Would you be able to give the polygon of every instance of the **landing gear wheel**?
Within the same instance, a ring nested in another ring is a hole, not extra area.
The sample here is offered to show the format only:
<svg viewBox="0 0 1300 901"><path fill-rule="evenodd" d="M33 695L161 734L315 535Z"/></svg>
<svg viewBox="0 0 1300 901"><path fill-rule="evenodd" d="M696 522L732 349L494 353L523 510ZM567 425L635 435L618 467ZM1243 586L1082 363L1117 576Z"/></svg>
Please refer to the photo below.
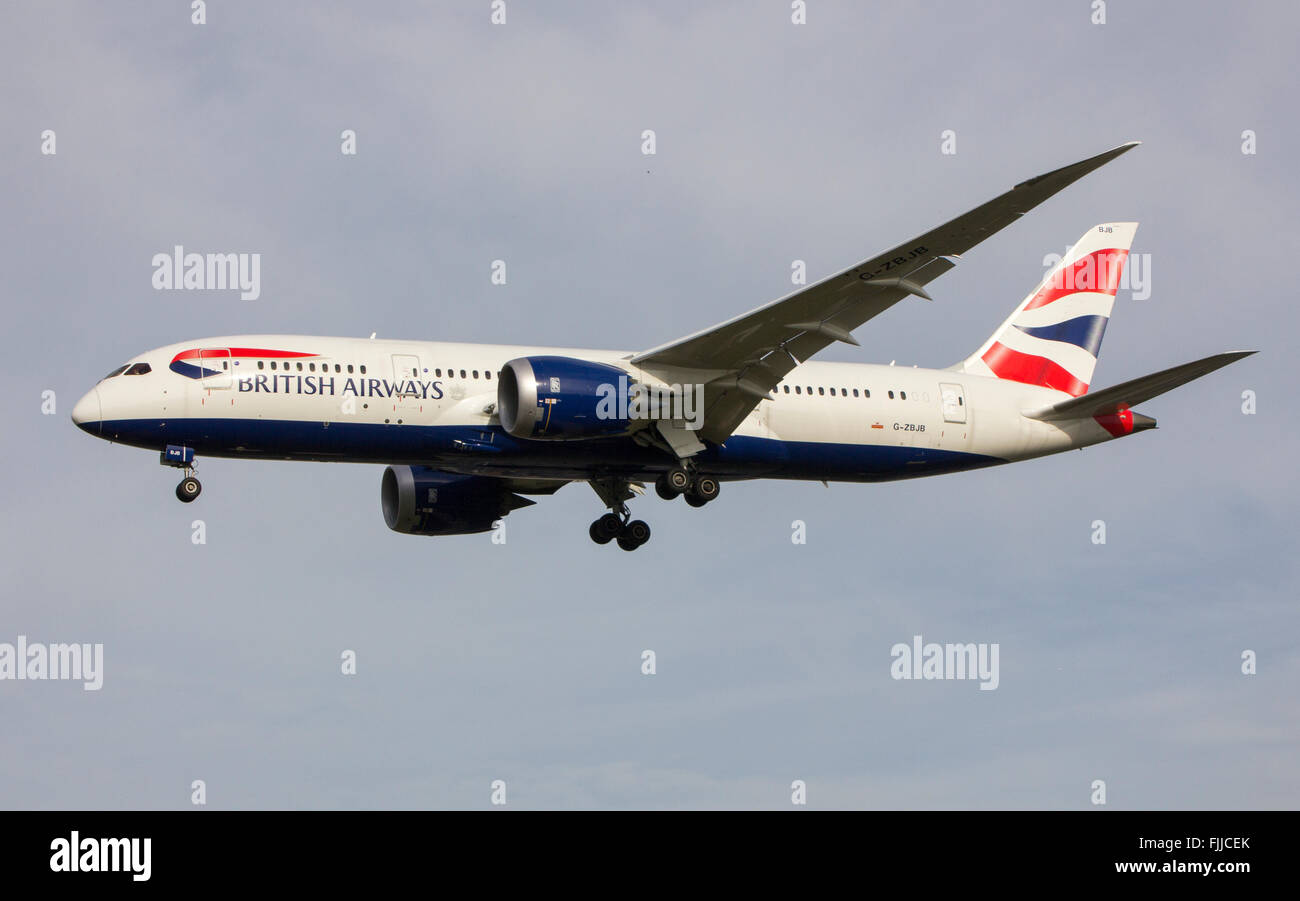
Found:
<svg viewBox="0 0 1300 901"><path fill-rule="evenodd" d="M202 488L201 484L198 479L192 476L188 476L183 478L176 488L176 495L179 500L184 503L189 503L196 499L201 492Z"/></svg>
<svg viewBox="0 0 1300 901"><path fill-rule="evenodd" d="M669 485L666 479L666 475L662 475L655 481L655 490L659 497L665 500L670 500L674 499L678 496L679 492L673 490Z"/></svg>
<svg viewBox="0 0 1300 901"><path fill-rule="evenodd" d="M716 479L705 476L701 476L695 481L692 492L706 503L716 498L720 491L720 486Z"/></svg>
<svg viewBox="0 0 1300 901"><path fill-rule="evenodd" d="M623 521L616 513L606 513L592 523L589 529L589 534L592 540L598 544L606 544L620 535L623 529Z"/></svg>
<svg viewBox="0 0 1300 901"><path fill-rule="evenodd" d="M683 467L675 467L663 475L670 488L678 493L684 492L690 485L690 475Z"/></svg>
<svg viewBox="0 0 1300 901"><path fill-rule="evenodd" d="M626 525L618 536L618 544L624 551L632 551L644 544L649 540L651 532L648 524L640 520L633 520Z"/></svg>
<svg viewBox="0 0 1300 901"><path fill-rule="evenodd" d="M720 491L720 486L717 480L706 476L699 476L685 494L686 502L693 507L701 507L716 498Z"/></svg>
<svg viewBox="0 0 1300 901"><path fill-rule="evenodd" d="M671 499L683 493L690 487L691 481L690 475L684 467L676 466L660 476L656 483L656 491L663 499Z"/></svg>

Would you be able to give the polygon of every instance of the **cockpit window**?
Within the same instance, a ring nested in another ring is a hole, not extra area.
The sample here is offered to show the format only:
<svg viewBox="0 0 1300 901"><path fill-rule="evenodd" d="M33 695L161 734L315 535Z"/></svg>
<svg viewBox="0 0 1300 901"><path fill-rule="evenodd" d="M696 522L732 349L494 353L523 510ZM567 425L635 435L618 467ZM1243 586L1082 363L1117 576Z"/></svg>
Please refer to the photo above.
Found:
<svg viewBox="0 0 1300 901"><path fill-rule="evenodd" d="M141 362L141 363L132 364L125 370L124 375L130 376L133 375L142 375L151 372L150 364Z"/></svg>
<svg viewBox="0 0 1300 901"><path fill-rule="evenodd" d="M101 379L101 381L110 379L123 373L128 366L124 365L116 368Z"/></svg>

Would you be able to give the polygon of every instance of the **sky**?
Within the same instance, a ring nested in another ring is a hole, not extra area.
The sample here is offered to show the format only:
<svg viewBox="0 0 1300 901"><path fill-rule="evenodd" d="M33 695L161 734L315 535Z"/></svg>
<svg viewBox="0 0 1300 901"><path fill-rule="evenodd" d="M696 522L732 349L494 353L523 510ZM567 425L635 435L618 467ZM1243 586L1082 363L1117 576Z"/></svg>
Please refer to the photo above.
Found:
<svg viewBox="0 0 1300 901"><path fill-rule="evenodd" d="M492 25L489 0L438 4L210 3L200 26L185 2L6 4L0 34L0 257L7 282L3 347L12 390L1 392L8 476L0 482L1 641L102 643L104 683L0 680L0 808L179 808L218 808L1258 809L1300 806L1296 532L1295 292L1286 273L1298 247L1294 43L1300 11L1289 4L1108 4L1103 25L1090 2L918 3L895 8L812 0L798 25L787 2L566 4L505 0L506 24ZM1120 291L1095 376L1100 387L1228 349L1261 353L1141 406L1161 428L1080 452L968 473L877 485L733 482L704 510L650 496L632 503L655 534L632 555L587 538L600 501L581 483L509 516L504 545L485 535L427 538L389 532L379 511L380 465L200 460L203 497L184 506L152 453L95 440L70 423L71 406L103 374L149 348L210 335L276 333L647 349L787 294L793 260L805 260L811 282L907 240L1028 178L1134 139L1144 142L976 248L918 299L900 303L819 359L946 367L976 349L1074 240L1099 221L1140 221L1134 249L1150 267L1149 297ZM260 252L262 293L155 291L151 258L178 244L202 252ZM923 640L998 645L999 682L893 679L891 647ZM506 261L507 284L492 284L492 261Z"/></svg>

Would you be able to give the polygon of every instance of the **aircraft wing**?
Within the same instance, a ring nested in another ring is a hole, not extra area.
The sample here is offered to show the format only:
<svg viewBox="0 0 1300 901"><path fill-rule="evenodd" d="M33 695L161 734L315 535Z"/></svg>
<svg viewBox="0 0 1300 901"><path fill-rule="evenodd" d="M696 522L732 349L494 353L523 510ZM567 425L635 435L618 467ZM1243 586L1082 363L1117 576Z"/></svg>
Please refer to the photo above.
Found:
<svg viewBox="0 0 1300 901"><path fill-rule="evenodd" d="M680 381L683 369L696 371L695 381L705 384L704 421L697 438L722 444L753 409L793 368L836 341L858 344L850 332L910 294L930 299L923 286L954 267L953 259L1007 226L1073 182L1138 145L1132 141L1088 159L1024 181L998 197L914 239L830 277L752 311L686 337L637 354L630 362L654 374Z"/></svg>

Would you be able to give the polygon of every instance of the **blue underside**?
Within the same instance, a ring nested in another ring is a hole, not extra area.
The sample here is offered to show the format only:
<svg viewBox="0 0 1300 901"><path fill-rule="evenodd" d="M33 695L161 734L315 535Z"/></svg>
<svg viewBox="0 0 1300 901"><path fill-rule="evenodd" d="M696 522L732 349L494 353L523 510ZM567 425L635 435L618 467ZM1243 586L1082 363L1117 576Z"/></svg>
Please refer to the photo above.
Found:
<svg viewBox="0 0 1300 901"><path fill-rule="evenodd" d="M182 420L124 420L84 424L85 430L111 441L161 451L167 444L191 447L200 456L428 465L449 471L524 478L589 478L600 474L651 475L666 470L673 460L664 452L621 438L563 442L519 440L497 427L432 426L223 419L186 419ZM735 435L722 446L711 447L694 458L701 470L722 478L766 478L883 481L978 468L1007 462L999 458L955 451L899 446L784 441Z"/></svg>

